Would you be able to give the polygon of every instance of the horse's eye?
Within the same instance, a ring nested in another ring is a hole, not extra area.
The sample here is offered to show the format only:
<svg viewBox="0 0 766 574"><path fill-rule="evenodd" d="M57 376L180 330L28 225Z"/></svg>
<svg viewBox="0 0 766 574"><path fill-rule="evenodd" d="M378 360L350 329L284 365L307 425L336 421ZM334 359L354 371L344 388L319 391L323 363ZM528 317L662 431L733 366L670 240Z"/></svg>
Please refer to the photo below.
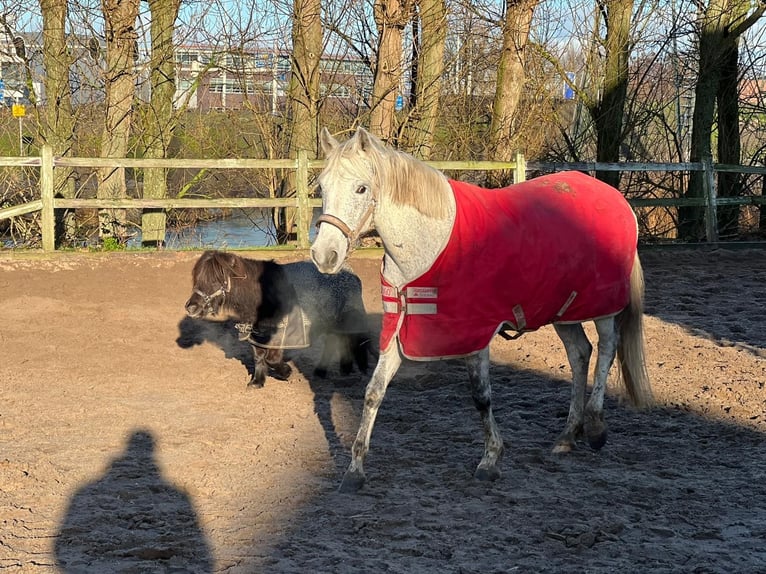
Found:
<svg viewBox="0 0 766 574"><path fill-rule="evenodd" d="M359 194L363 194L367 192L367 187L365 186L360 186L356 189L356 193Z"/></svg>

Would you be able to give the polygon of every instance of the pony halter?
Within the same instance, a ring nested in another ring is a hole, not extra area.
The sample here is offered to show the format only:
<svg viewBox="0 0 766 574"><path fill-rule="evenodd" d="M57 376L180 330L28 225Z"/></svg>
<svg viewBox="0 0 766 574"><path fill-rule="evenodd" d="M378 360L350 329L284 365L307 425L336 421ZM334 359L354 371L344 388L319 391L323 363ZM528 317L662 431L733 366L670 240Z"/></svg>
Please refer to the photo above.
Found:
<svg viewBox="0 0 766 574"><path fill-rule="evenodd" d="M353 250L363 229L373 214L376 204L374 199L362 216L356 228L352 229L343 221L334 215L322 213L317 219L315 224L318 230L321 223L327 223L339 229L348 242L348 253Z"/></svg>
<svg viewBox="0 0 766 574"><path fill-rule="evenodd" d="M198 295L203 299L204 305L204 309L212 309L212 301L218 297L222 297L224 300L231 288L231 277L227 275L227 281L225 285L221 285L217 290L209 294L204 293L198 289L194 289L194 293Z"/></svg>

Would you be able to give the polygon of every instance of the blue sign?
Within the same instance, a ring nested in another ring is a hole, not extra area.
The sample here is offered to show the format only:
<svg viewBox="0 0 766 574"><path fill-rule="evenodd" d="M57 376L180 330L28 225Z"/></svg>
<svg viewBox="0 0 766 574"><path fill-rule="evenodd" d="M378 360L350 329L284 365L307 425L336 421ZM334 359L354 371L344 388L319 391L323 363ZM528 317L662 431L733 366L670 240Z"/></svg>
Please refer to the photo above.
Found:
<svg viewBox="0 0 766 574"><path fill-rule="evenodd" d="M575 81L575 72L567 72L566 75L569 83L564 84L563 96L565 100L575 100L575 93L572 87Z"/></svg>
<svg viewBox="0 0 766 574"><path fill-rule="evenodd" d="M395 109L396 111L400 111L404 108L404 103L403 96L399 95L396 98L395 105Z"/></svg>
<svg viewBox="0 0 766 574"><path fill-rule="evenodd" d="M4 95L5 88L5 85L3 80L1 78L0 80L0 101L4 100L5 93Z"/></svg>

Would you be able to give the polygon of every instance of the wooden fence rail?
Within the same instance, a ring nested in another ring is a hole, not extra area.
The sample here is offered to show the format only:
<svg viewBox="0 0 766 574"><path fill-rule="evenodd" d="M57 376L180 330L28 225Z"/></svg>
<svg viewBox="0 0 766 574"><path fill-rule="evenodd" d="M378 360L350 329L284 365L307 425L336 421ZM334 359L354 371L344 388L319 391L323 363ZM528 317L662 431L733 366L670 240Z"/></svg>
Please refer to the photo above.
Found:
<svg viewBox="0 0 766 574"><path fill-rule="evenodd" d="M41 211L42 247L44 251L55 251L55 210L85 208L107 209L240 208L269 208L284 207L295 208L297 212L297 247L308 248L313 209L321 205L321 199L310 197L309 172L323 168L324 160L310 160L304 151L294 159L172 159L54 157L50 146L43 146L39 157L0 157L0 167L39 167L40 199L23 204L0 209L0 220ZM58 167L79 167L225 169L291 169L296 171L296 196L288 198L155 199L149 198L101 199L59 198L54 196L54 170ZM716 209L720 205L766 205L766 197L757 196L718 198L716 192L714 172L734 172L766 175L766 167L757 167L714 164L710 161L694 163L617 163L587 162L567 163L527 162L520 153L513 162L479 161L429 161L429 165L441 170L470 171L506 170L514 172L514 182L524 181L528 170L553 172L571 169L590 172L598 171L657 172L678 171L682 172L705 171L705 198L667 198L631 199L630 203L635 207L666 206L705 206L707 241L714 243L718 241Z"/></svg>

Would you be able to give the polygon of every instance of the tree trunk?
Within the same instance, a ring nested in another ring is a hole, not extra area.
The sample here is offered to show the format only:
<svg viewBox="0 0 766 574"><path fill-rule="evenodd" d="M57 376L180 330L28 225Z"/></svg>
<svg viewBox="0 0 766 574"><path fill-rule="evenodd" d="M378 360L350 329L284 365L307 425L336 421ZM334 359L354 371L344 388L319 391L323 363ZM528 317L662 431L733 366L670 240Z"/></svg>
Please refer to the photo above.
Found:
<svg viewBox="0 0 766 574"><path fill-rule="evenodd" d="M699 65L698 78L695 87L695 99L690 147L690 162L699 162L706 158L712 158L712 150L711 146L716 99L720 82L720 48L724 40L725 12L728 4L727 0L711 0L701 19L699 46ZM679 208L679 238L691 241L701 241L706 238L705 206L684 206ZM704 173L700 171L693 171L690 175L685 197L694 198L705 198Z"/></svg>
<svg viewBox="0 0 766 574"><path fill-rule="evenodd" d="M292 37L293 47L292 69L289 87L289 95L291 110L291 134L288 153L290 158L297 158L299 150L306 150L311 158L317 156L318 126L320 91L320 60L323 48L323 34L321 20L321 4L319 0L294 0ZM297 210L293 208L276 208L275 213L275 221L278 243L284 243L297 237ZM283 181L280 190L280 197L295 197L295 174L291 170Z"/></svg>
<svg viewBox="0 0 766 574"><path fill-rule="evenodd" d="M395 110L396 98L401 89L403 52L402 44L404 28L411 19L413 0L375 0L374 15L378 33L378 49L372 95L370 125L370 131L385 141L391 140L395 130Z"/></svg>
<svg viewBox="0 0 766 574"><path fill-rule="evenodd" d="M424 160L430 159L439 110L442 79L444 68L444 56L447 26L445 0L420 0L419 5L420 28L419 42L417 46L417 62L416 66L417 74L413 72L414 82L412 88L411 110L404 132L405 148L416 156Z"/></svg>
<svg viewBox="0 0 766 574"><path fill-rule="evenodd" d="M592 113L596 131L597 162L618 162L620 157L620 147L623 137L623 119L628 83L628 64L630 53L631 16L634 4L633 0L606 0L604 4L606 13L606 36L604 44L605 52L603 87L601 97ZM619 189L620 173L616 171L596 171L596 177L614 187Z"/></svg>
<svg viewBox="0 0 766 574"><path fill-rule="evenodd" d="M507 5L503 27L503 43L501 55L497 70L497 84L494 99L489 138L490 159L497 161L512 161L514 156L514 142L513 123L524 88L525 78L525 54L532 19L538 0L512 0ZM488 178L488 185L495 187L511 183L511 172L493 172Z"/></svg>
<svg viewBox="0 0 766 574"><path fill-rule="evenodd" d="M739 41L747 22L748 13L750 6L748 0L732 0L726 15L729 20L726 27L726 42L722 46L721 79L717 96L719 127L718 150L719 162L725 164L741 164L741 156L739 89ZM719 238L736 238L739 234L739 221L740 207L735 205L725 206L717 208ZM742 174L721 172L718 176L717 196L722 197L737 197L743 195Z"/></svg>
<svg viewBox="0 0 766 574"><path fill-rule="evenodd" d="M691 140L690 161L695 163L712 157L713 126L715 122L716 102L719 106L718 145L719 161L727 163L740 163L739 114L737 99L738 75L738 42L740 37L761 18L766 8L760 3L751 14L749 3L743 0L710 0L706 10L700 17L699 60L698 79L695 88L695 102ZM679 237L685 240L700 241L706 238L705 206L686 206L679 208ZM718 194L722 196L739 195L741 183L736 175L718 174ZM690 174L685 198L705 198L704 173L695 171ZM722 224L724 233L735 227L738 212L729 207L722 207L717 224Z"/></svg>
<svg viewBox="0 0 766 574"><path fill-rule="evenodd" d="M45 70L44 80L46 99L40 126L41 136L44 142L51 146L54 156L62 157L71 155L74 136L74 123L69 80L72 58L67 47L66 23L67 15L67 3L54 0L40 0L43 25L43 66ZM54 170L54 195L74 199L75 193L74 177L72 168L60 167ZM57 241L70 241L74 239L76 231L74 213L68 212L64 214L57 213Z"/></svg>
<svg viewBox="0 0 766 574"><path fill-rule="evenodd" d="M104 127L101 145L101 157L110 158L123 158L127 155L131 125L135 86L134 62L137 37L135 26L138 13L139 0L102 0L102 7L105 20L106 50L106 65L104 74L105 94L105 110ZM99 231L101 239L113 238L123 244L127 238L127 217L124 209L104 209L99 211ZM113 199L127 197L124 168L101 168L97 193L99 199Z"/></svg>
<svg viewBox="0 0 766 574"><path fill-rule="evenodd" d="M736 40L729 44L722 55L721 76L717 97L718 111L718 154L719 162L725 164L740 164L741 146L739 127L739 97L738 82L739 70L738 63L739 51ZM734 205L724 205L717 208L718 239L735 239L738 235L740 206ZM742 195L741 174L735 173L719 172L717 179L717 197L734 197Z"/></svg>
<svg viewBox="0 0 766 574"><path fill-rule="evenodd" d="M148 0L151 14L151 62L150 77L151 93L149 105L145 110L142 134L146 142L144 155L148 158L166 159L176 125L176 119L173 108L173 101L175 94L175 68L173 34L180 6L180 0ZM166 217L164 210L144 210L142 217L142 246L163 246L165 241ZM163 168L147 168L144 173L143 196L147 198L165 198L167 194L167 170Z"/></svg>

